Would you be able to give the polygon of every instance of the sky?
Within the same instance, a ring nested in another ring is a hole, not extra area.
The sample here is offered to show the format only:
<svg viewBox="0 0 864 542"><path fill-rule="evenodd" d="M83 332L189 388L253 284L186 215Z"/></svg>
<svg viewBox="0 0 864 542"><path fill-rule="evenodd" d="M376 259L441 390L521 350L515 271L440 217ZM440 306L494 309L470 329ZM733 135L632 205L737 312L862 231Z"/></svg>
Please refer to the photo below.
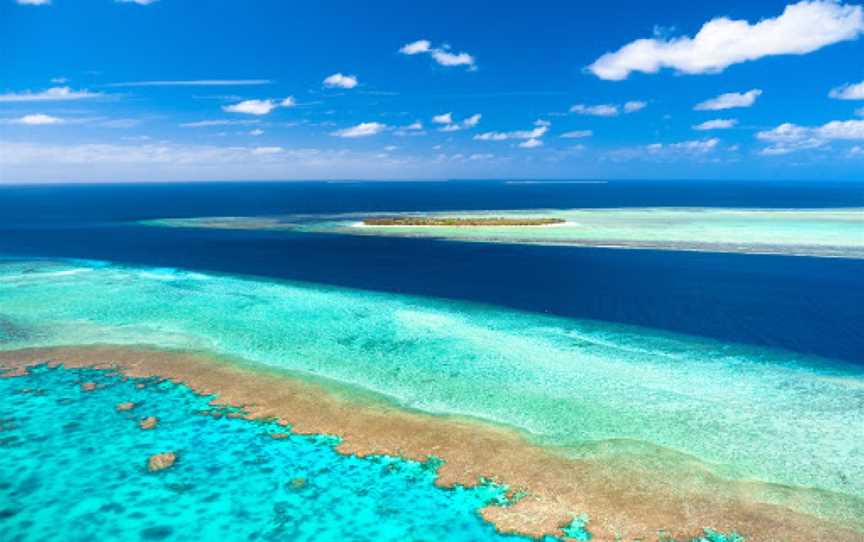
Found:
<svg viewBox="0 0 864 542"><path fill-rule="evenodd" d="M767 0L696 2L679 0L533 1L497 0L377 1L199 0L0 0L0 183L41 182L352 179L815 179L864 180L864 7L859 3L829 0L795 2Z"/></svg>

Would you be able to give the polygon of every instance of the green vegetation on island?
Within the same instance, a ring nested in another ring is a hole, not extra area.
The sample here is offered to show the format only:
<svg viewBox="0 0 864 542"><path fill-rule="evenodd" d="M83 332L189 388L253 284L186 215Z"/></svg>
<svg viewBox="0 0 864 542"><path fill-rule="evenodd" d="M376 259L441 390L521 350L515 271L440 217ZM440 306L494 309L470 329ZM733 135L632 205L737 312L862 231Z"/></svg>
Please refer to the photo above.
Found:
<svg viewBox="0 0 864 542"><path fill-rule="evenodd" d="M557 218L515 218L493 217L448 217L399 216L393 217L368 218L363 221L363 225L372 226L537 226L566 223L565 219Z"/></svg>

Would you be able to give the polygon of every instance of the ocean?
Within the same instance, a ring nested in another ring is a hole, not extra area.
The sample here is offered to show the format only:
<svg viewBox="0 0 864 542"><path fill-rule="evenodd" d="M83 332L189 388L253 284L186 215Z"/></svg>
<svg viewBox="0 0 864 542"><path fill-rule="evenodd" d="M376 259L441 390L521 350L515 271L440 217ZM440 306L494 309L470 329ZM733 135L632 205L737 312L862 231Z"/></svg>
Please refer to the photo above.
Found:
<svg viewBox="0 0 864 542"><path fill-rule="evenodd" d="M206 538L408 540L507 538L501 531L553 535L579 540L641 537L717 542L753 540L854 540L864 529L861 440L864 369L864 259L541 245L349 234L337 231L156 227L146 221L178 218L304 216L400 212L606 208L864 209L864 185L855 183L624 181L598 183L453 181L449 182L238 183L8 186L0 188L0 363L22 368L24 360L68 360L67 368L40 366L27 375L0 381L0 448L8 448L0 463L0 518L23 540L42 540L62 511L76 504L63 525L92 537L109 532L114 539L183 540L207 524ZM160 474L146 472L148 454L175 451L179 462ZM204 389L254 419L200 414L213 407ZM76 493L92 492L82 505L59 495L55 485L66 478ZM88 360L101 367L125 358L123 375L89 368ZM147 415L159 416L160 427L144 432L136 426ZM188 353L203 353L210 361L188 361ZM173 382L123 377L171 376ZM131 412L115 410L126 401L136 404ZM184 503L183 512L165 503L166 499Z"/></svg>

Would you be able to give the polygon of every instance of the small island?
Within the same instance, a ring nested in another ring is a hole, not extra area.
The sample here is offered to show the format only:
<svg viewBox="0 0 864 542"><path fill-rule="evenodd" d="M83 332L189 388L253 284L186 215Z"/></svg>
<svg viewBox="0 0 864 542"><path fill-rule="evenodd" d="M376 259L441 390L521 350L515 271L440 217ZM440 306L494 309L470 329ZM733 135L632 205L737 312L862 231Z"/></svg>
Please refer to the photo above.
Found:
<svg viewBox="0 0 864 542"><path fill-rule="evenodd" d="M470 226L540 226L565 223L565 219L557 218L515 218L493 217L434 217L412 216L399 216L397 217L390 217L368 218L363 221L363 225L368 226L455 226L459 227Z"/></svg>

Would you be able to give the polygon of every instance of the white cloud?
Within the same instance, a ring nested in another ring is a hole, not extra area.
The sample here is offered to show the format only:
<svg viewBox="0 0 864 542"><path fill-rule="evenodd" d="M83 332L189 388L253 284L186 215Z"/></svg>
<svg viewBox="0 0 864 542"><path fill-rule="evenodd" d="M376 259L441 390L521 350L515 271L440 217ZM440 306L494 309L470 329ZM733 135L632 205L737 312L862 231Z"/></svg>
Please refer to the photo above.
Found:
<svg viewBox="0 0 864 542"><path fill-rule="evenodd" d="M441 114L433 116L432 121L439 124L452 124L453 120L452 119L452 112Z"/></svg>
<svg viewBox="0 0 864 542"><path fill-rule="evenodd" d="M278 107L294 107L296 103L293 97L288 97L278 102L272 99L261 100L259 99L252 99L239 102L239 103L223 106L222 109L227 112L248 114L261 116L269 113Z"/></svg>
<svg viewBox="0 0 864 542"><path fill-rule="evenodd" d="M332 136L344 138L354 138L372 136L381 133L389 128L387 125L376 122L365 122L351 127L338 130L331 133Z"/></svg>
<svg viewBox="0 0 864 542"><path fill-rule="evenodd" d="M648 150L653 153L665 151L679 152L689 154L703 154L714 150L718 145L720 141L717 137L704 140L692 140L666 144L658 143L652 144L647 146Z"/></svg>
<svg viewBox="0 0 864 542"><path fill-rule="evenodd" d="M284 152L284 148L277 146L263 146L261 147L257 147L252 150L252 153L256 155L263 155L278 154Z"/></svg>
<svg viewBox="0 0 864 542"><path fill-rule="evenodd" d="M471 69L476 69L474 56L464 52L454 53L449 50L449 46L433 47L430 41L424 39L409 43L400 48L399 52L406 55L428 54L440 65L449 67L456 66L467 66Z"/></svg>
<svg viewBox="0 0 864 542"><path fill-rule="evenodd" d="M858 156L864 156L864 146L856 145L850 149L849 154L851 156L857 157Z"/></svg>
<svg viewBox="0 0 864 542"><path fill-rule="evenodd" d="M144 6L152 4L158 1L159 0L115 0L116 3L131 3Z"/></svg>
<svg viewBox="0 0 864 542"><path fill-rule="evenodd" d="M783 155L802 150L819 148L834 140L844 140L851 141L864 140L864 120L849 120L845 121L832 121L817 127L807 127L789 123L782 124L770 130L762 131L756 134L757 139L771 144L760 152L764 155Z"/></svg>
<svg viewBox="0 0 864 542"><path fill-rule="evenodd" d="M181 127L193 128L198 127L229 126L230 125L247 125L259 123L261 121L255 120L234 120L219 119L215 120L207 120L185 123L180 124Z"/></svg>
<svg viewBox="0 0 864 542"><path fill-rule="evenodd" d="M226 112L250 114L255 115L265 115L269 113L278 106L274 100L261 100L254 99L250 100L247 100L234 104L221 107Z"/></svg>
<svg viewBox="0 0 864 542"><path fill-rule="evenodd" d="M452 113L447 113L445 114L437 115L433 117L433 122L440 124L446 124L438 130L440 131L445 132L453 132L476 127L479 123L483 115L477 113L458 122L453 120Z"/></svg>
<svg viewBox="0 0 864 542"><path fill-rule="evenodd" d="M857 38L864 30L864 17L861 6L843 4L836 0L805 0L786 7L781 15L751 24L745 20L733 20L726 17L718 17L704 24L694 37L639 39L624 46L615 52L604 54L587 68L599 78L609 80L624 80L633 72L656 73L663 68L670 68L688 74L717 73L734 64L755 60L768 56L810 53L828 45Z"/></svg>
<svg viewBox="0 0 864 542"><path fill-rule="evenodd" d="M426 133L423 129L423 124L419 121L412 122L413 123L399 127L393 133L398 136L424 135Z"/></svg>
<svg viewBox="0 0 864 542"><path fill-rule="evenodd" d="M417 40L417 41L407 44L400 48L399 52L406 55L413 55L421 53L428 53L431 49L431 45L430 41L426 40Z"/></svg>
<svg viewBox="0 0 864 542"><path fill-rule="evenodd" d="M345 75L341 73L336 73L329 76L323 80L323 86L330 88L335 88L352 89L358 85L358 80L356 76L352 75Z"/></svg>
<svg viewBox="0 0 864 542"><path fill-rule="evenodd" d="M832 98L844 100L864 100L864 81L856 84L851 84L851 83L840 86L833 89L829 92L829 96Z"/></svg>
<svg viewBox="0 0 864 542"><path fill-rule="evenodd" d="M854 112L856 116L864 117L864 107L860 107L862 108L859 108Z"/></svg>
<svg viewBox="0 0 864 542"><path fill-rule="evenodd" d="M737 119L712 119L693 126L694 130L704 131L722 129L730 129L737 125L738 121Z"/></svg>
<svg viewBox="0 0 864 542"><path fill-rule="evenodd" d="M19 124L32 126L53 125L64 123L64 120L60 118L44 114L28 114L16 119L13 119L8 122L15 124Z"/></svg>
<svg viewBox="0 0 864 542"><path fill-rule="evenodd" d="M716 97L697 104L694 108L696 110L723 110L735 108L742 108L751 107L762 93L761 89L753 89L743 93L730 92L722 94Z"/></svg>
<svg viewBox="0 0 864 542"><path fill-rule="evenodd" d="M570 131L562 133L560 137L565 138L583 138L590 137L594 134L592 130L577 130L575 131Z"/></svg>
<svg viewBox="0 0 864 542"><path fill-rule="evenodd" d="M272 83L272 80L262 79L203 79L201 80L163 80L123 82L108 84L104 86L111 87L141 87L202 86L246 86L267 85Z"/></svg>
<svg viewBox="0 0 864 542"><path fill-rule="evenodd" d="M0 182L61 181L75 182L180 180L185 181L219 179L252 180L285 179L331 179L434 178L443 177L442 171L435 169L434 158L417 157L407 153L397 158L376 158L379 151L365 152L341 148L335 149L295 148L283 147L281 151L256 145L187 144L139 139L122 141L112 137L111 142L59 144L41 140L29 141L0 140ZM456 176L456 172L448 172L447 176Z"/></svg>
<svg viewBox="0 0 864 542"><path fill-rule="evenodd" d="M543 120L535 121L535 128L531 130L524 130L505 132L486 132L474 136L473 139L483 141L500 141L517 139L518 140L523 140L538 139L546 134L549 130L550 122Z"/></svg>
<svg viewBox="0 0 864 542"><path fill-rule="evenodd" d="M436 49L431 54L434 59L441 65L446 66L460 66L462 65L473 66L475 61L473 57L467 53L462 52L454 54L444 50Z"/></svg>
<svg viewBox="0 0 864 542"><path fill-rule="evenodd" d="M35 92L27 91L19 93L12 93L0 94L0 102L24 102L47 101L68 101L95 98L105 96L100 93L94 93L84 90L76 91L64 86L65 87L53 87L41 92Z"/></svg>
<svg viewBox="0 0 864 542"><path fill-rule="evenodd" d="M260 129L254 129L249 132L249 135L255 136L259 136L264 134L264 131Z"/></svg>
<svg viewBox="0 0 864 542"><path fill-rule="evenodd" d="M481 114L475 114L462 121L463 125L468 128L475 127L479 122L482 116Z"/></svg>
<svg viewBox="0 0 864 542"><path fill-rule="evenodd" d="M521 148L534 148L542 146L544 144L540 139L534 138L522 142L518 146Z"/></svg>
<svg viewBox="0 0 864 542"><path fill-rule="evenodd" d="M35 6L46 5L50 5L52 0L16 0L17 4L22 5L31 5Z"/></svg>
<svg viewBox="0 0 864 542"><path fill-rule="evenodd" d="M575 104L570 108L570 112L576 113L582 115L607 117L616 116L619 114L619 109L617 105L606 104L596 105Z"/></svg>
<svg viewBox="0 0 864 542"><path fill-rule="evenodd" d="M647 102L643 101L627 101L623 106L624 111L627 113L637 112L638 111L645 108L647 106Z"/></svg>

